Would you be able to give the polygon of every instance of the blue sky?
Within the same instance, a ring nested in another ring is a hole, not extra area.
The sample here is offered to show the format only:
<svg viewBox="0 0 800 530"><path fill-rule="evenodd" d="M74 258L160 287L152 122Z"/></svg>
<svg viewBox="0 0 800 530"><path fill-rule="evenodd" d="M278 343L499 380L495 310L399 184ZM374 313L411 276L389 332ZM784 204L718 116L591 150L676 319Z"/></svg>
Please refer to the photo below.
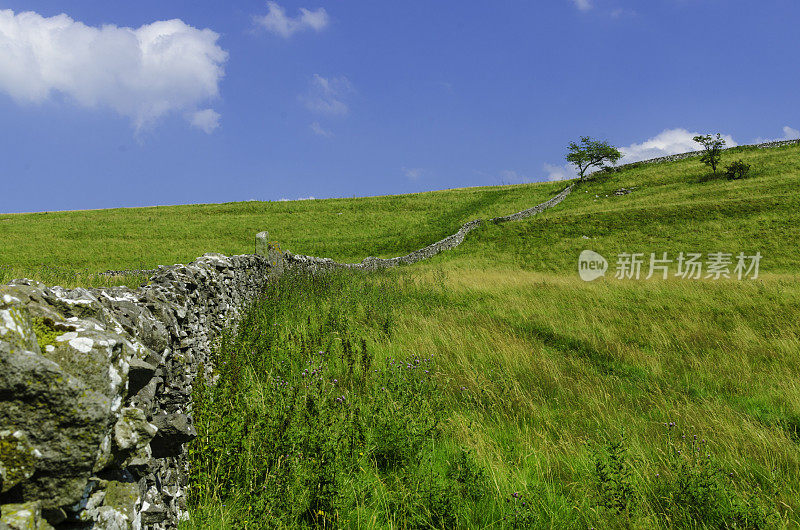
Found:
<svg viewBox="0 0 800 530"><path fill-rule="evenodd" d="M382 195L467 186L538 181L570 176L563 159L567 143L583 135L604 138L624 149L628 160L690 150L692 133L721 132L733 143L800 137L800 3L795 0L661 0L431 1L377 2L373 0L238 2L140 0L136 2L60 1L0 1L0 213L149 205Z"/></svg>

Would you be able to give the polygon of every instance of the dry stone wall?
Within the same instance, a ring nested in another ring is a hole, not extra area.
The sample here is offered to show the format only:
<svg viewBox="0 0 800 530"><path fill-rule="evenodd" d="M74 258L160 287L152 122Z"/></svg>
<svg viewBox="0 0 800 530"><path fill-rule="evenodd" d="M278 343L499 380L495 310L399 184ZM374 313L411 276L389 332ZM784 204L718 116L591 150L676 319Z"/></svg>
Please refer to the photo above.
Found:
<svg viewBox="0 0 800 530"><path fill-rule="evenodd" d="M463 224L456 233L423 248L402 256L391 258L366 257L361 263L340 263L328 258L320 258L311 256L299 255L288 252L280 253L275 244L268 242L268 232L263 232L257 235L257 247L267 249L275 262L274 256L279 255L285 267L307 270L343 269L372 270L392 267L402 264L412 264L436 255L440 252L454 248L461 244L468 233L479 226L485 221L478 219ZM574 188L575 184L571 184L546 202L508 216L492 218L485 222L500 223L524 219L560 203Z"/></svg>
<svg viewBox="0 0 800 530"><path fill-rule="evenodd" d="M639 164L655 164L675 161L698 157L702 155L704 151L694 151L690 152L649 159L644 161L625 164L616 167L615 169L620 170ZM730 149L745 148L766 149L783 147L793 145L800 145L800 139L794 140L779 140L751 145L745 145L734 147L726 148L725 151Z"/></svg>
<svg viewBox="0 0 800 530"><path fill-rule="evenodd" d="M160 268L145 288L64 289L22 279L0 287L0 504L2 528L46 528L57 527L110 529L173 528L185 513L187 466L183 446L195 436L190 417L191 386L199 370L210 370L212 343L228 325L234 323L248 300L257 298L272 271L265 257L208 254L189 264Z"/></svg>

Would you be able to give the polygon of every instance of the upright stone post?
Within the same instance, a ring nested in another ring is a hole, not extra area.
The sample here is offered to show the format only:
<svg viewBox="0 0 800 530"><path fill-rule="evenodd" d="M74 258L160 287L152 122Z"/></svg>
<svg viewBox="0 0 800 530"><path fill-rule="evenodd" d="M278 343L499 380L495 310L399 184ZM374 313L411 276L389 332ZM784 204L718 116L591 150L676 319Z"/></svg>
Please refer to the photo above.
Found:
<svg viewBox="0 0 800 530"><path fill-rule="evenodd" d="M256 234L255 243L255 253L267 258L271 267L271 272L274 274L282 274L284 270L284 265L283 254L277 242L269 241L269 235L267 231L263 231Z"/></svg>
<svg viewBox="0 0 800 530"><path fill-rule="evenodd" d="M263 231L256 234L255 239L255 254L265 256L263 257L268 257L269 239L269 235L267 231Z"/></svg>

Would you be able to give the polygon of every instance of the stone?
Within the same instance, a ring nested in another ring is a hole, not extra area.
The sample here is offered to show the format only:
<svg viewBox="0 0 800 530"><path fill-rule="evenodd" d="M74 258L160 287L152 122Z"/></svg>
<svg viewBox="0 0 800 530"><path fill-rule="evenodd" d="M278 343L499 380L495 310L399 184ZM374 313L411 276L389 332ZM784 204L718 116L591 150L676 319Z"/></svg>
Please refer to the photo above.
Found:
<svg viewBox="0 0 800 530"><path fill-rule="evenodd" d="M107 481L104 485L106 493L104 501L104 506L109 507L124 515L131 521L135 518L136 505L140 499L140 495L137 483L131 482Z"/></svg>
<svg viewBox="0 0 800 530"><path fill-rule="evenodd" d="M123 291L113 291L109 293L103 292L103 296L99 297L100 302L113 313L114 317L130 335L134 336L149 349L155 351L161 351L168 346L168 333L165 326L152 314L148 307L144 306L136 297Z"/></svg>
<svg viewBox="0 0 800 530"><path fill-rule="evenodd" d="M1 288L0 293L0 340L8 344L11 351L25 350L39 353L40 351L32 325L29 313L17 297L19 289Z"/></svg>
<svg viewBox="0 0 800 530"><path fill-rule="evenodd" d="M157 427L158 431L150 443L153 456L156 458L162 458L178 456L181 453L182 445L190 441L196 437L196 432L189 419L185 414L179 413L161 414L153 417L152 423Z"/></svg>
<svg viewBox="0 0 800 530"><path fill-rule="evenodd" d="M130 530L132 527L131 522L125 515L110 507L106 506L103 506L98 509L96 514L93 519L96 522L94 526L97 528L105 530Z"/></svg>
<svg viewBox="0 0 800 530"><path fill-rule="evenodd" d="M21 482L30 478L35 471L38 451L32 447L26 434L19 430L14 432L6 430L0 432L0 493L6 492Z"/></svg>
<svg viewBox="0 0 800 530"><path fill-rule="evenodd" d="M119 419L114 426L114 451L116 460L121 462L133 457L140 461L143 451L148 445L157 432L157 428L147 421L145 414L142 410L135 407L126 407L121 410Z"/></svg>
<svg viewBox="0 0 800 530"><path fill-rule="evenodd" d="M136 507L140 500L139 489L136 482L126 482L96 479L94 489L79 517L83 521L93 521L95 528L106 530L130 530L136 527L139 520Z"/></svg>
<svg viewBox="0 0 800 530"><path fill-rule="evenodd" d="M155 374L156 370L156 366L137 358L132 358L129 364L128 377L128 395L135 395L151 381Z"/></svg>
<svg viewBox="0 0 800 530"><path fill-rule="evenodd" d="M150 410L154 404L156 395L158 391L159 385L163 383L163 379L159 376L155 376L150 382L135 395L131 401L132 404L144 410ZM161 370L162 374L163 376L163 370Z"/></svg>
<svg viewBox="0 0 800 530"><path fill-rule="evenodd" d="M24 503L3 505L0 509L2 513L0 520L6 527L15 530L53 530L53 527L42 517L42 503L38 501Z"/></svg>
<svg viewBox="0 0 800 530"><path fill-rule="evenodd" d="M167 514L165 506L153 504L145 503L142 505L141 516L141 522L144 524L156 524L165 521Z"/></svg>
<svg viewBox="0 0 800 530"><path fill-rule="evenodd" d="M4 343L0 343L0 415L0 425L6 430L25 432L36 458L34 475L18 484L24 499L41 499L45 508L65 506L77 502L81 497L86 479L93 469L105 433L111 422L111 399L107 396L94 392L83 383L61 370L57 364L30 351L3 352Z"/></svg>
<svg viewBox="0 0 800 530"><path fill-rule="evenodd" d="M137 355L137 351L131 343L103 330L91 329L86 321L77 321L78 331L64 333L57 336L53 347L43 352L43 356L57 363L62 370L83 382L95 392L105 395L113 400L124 389L128 374L130 360Z"/></svg>
<svg viewBox="0 0 800 530"><path fill-rule="evenodd" d="M268 256L269 242L269 234L267 231L263 231L256 234L255 239L255 254L260 255L266 257Z"/></svg>
<svg viewBox="0 0 800 530"><path fill-rule="evenodd" d="M284 254L281 250L277 242L269 241L269 236L268 232L264 231L256 234L255 241L255 254L264 257L268 260L271 275L279 275L283 273L285 269Z"/></svg>
<svg viewBox="0 0 800 530"><path fill-rule="evenodd" d="M68 318L76 318L82 320L91 319L101 324L105 322L107 314L99 300L88 290L83 288L69 289L55 286L43 291L44 298L57 312Z"/></svg>

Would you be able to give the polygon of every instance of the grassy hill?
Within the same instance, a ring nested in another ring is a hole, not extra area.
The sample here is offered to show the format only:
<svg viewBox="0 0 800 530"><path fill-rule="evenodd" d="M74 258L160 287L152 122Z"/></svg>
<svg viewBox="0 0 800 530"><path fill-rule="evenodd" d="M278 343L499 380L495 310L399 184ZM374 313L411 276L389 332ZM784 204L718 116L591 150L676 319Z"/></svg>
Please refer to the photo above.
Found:
<svg viewBox="0 0 800 530"><path fill-rule="evenodd" d="M457 248L419 264L373 274L332 274L315 278L284 276L246 316L237 333L226 338L217 356L218 384L196 384L194 415L199 436L191 445L190 528L795 528L800 526L800 213L800 147L763 150L744 148L726 151L725 161L738 157L753 165L753 177L738 181L711 178L697 159L627 168L582 184L557 207L524 221L481 225ZM439 239L469 219L510 213L542 202L564 186L554 183L448 191L408 196L281 203L259 203L11 216L0 222L4 259L18 270L34 271L41 262L95 271L185 261L206 251L247 252L254 233L265 228L289 250L357 262L366 255L395 256ZM667 254L724 252L762 255L759 279L614 279L618 253ZM578 278L577 258L584 248L599 252L610 261L606 277L588 284Z"/></svg>
<svg viewBox="0 0 800 530"><path fill-rule="evenodd" d="M560 205L526 221L480 227L458 248L420 264L375 275L334 275L321 279L287 278L273 289L220 351L220 384L197 390L200 439L193 447L195 496L192 526L400 528L794 528L800 525L800 267L797 254L800 148L765 150L740 149L732 153L754 166L754 177L743 181L712 180L697 159L630 168L582 185ZM763 254L759 279L614 279L615 257L620 253L719 252ZM606 278L589 284L577 278L577 257L586 247L602 253L611 263ZM619 188L634 189L630 194L614 195Z"/></svg>
<svg viewBox="0 0 800 530"><path fill-rule="evenodd" d="M515 212L544 201L564 187L561 183L470 188L417 194L363 198L217 204L0 215L0 282L21 277L35 278L50 284L58 283L70 286L141 283L147 278L132 276L110 279L93 274L109 270L146 269L176 263L186 263L207 252L219 252L227 255L253 253L254 235L264 229L285 248L296 253L330 257L340 261L359 261L367 256L390 257L407 253L453 233L463 223L476 218L487 218Z"/></svg>
<svg viewBox="0 0 800 530"><path fill-rule="evenodd" d="M524 222L508 224L485 229L472 238L469 246L442 257L444 261L454 260L467 253L477 256L486 256L492 264L543 272L574 273L578 254L582 249L589 248L614 259L619 252L667 253L675 258L680 251L709 253L717 251L754 253L758 249L763 256L762 269L767 274L797 274L800 270L800 254L796 250L800 237L800 148L794 146L773 150L737 149L726 151L726 160L739 158L753 165L754 176L748 179L732 181L710 178L706 169L696 158L671 163L647 165L600 177L573 193L560 205ZM613 193L620 188L633 189L629 194L618 196Z"/></svg>

